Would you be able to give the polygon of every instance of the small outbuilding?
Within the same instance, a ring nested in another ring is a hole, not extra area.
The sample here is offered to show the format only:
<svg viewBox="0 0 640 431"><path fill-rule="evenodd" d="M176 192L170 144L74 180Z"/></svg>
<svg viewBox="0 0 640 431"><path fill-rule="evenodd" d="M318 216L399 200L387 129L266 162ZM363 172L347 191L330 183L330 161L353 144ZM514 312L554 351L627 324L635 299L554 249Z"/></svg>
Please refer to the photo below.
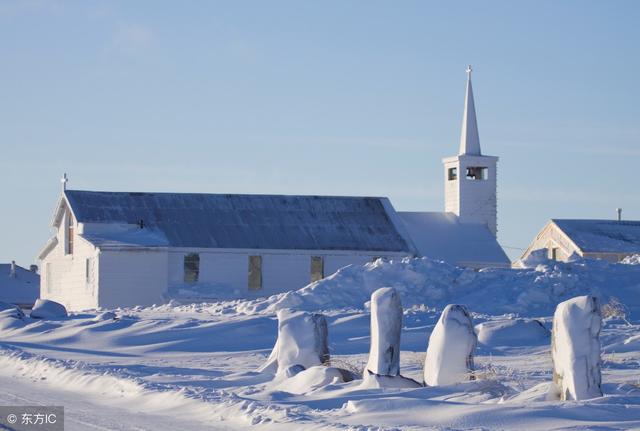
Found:
<svg viewBox="0 0 640 431"><path fill-rule="evenodd" d="M4 302L18 305L23 308L31 308L35 302L39 298L40 284L40 277L37 272L37 268L34 264L29 270L19 266L14 262L7 264L0 264L0 302Z"/></svg>
<svg viewBox="0 0 640 431"><path fill-rule="evenodd" d="M519 260L524 261L534 252L538 250L546 250L546 254L549 259L561 261L567 261L571 255L575 254L584 258L601 259L611 262L618 262L631 255L640 254L640 221L596 220L572 219L552 219L542 229Z"/></svg>

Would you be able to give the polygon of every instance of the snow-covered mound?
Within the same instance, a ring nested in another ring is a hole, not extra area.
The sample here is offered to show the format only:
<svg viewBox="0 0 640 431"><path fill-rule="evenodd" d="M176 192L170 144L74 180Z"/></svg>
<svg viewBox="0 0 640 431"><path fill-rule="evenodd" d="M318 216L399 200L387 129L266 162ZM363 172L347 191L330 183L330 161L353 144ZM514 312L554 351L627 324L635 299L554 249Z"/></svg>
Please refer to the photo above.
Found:
<svg viewBox="0 0 640 431"><path fill-rule="evenodd" d="M484 322L475 326L475 329L478 336L478 342L484 345L493 347L500 346L527 346L545 344L550 343L550 332L540 321L532 319L508 319L504 320L495 320Z"/></svg>
<svg viewBox="0 0 640 431"><path fill-rule="evenodd" d="M48 319L53 318L62 318L67 317L67 311L65 307L61 304L54 301L43 299L37 299L30 314L32 318Z"/></svg>
<svg viewBox="0 0 640 431"><path fill-rule="evenodd" d="M362 309L374 291L382 287L393 287L399 294L405 308L425 305L432 308L443 309L449 302L470 305L474 312L492 315L514 313L524 316L547 316L552 315L556 305L563 300L580 295L592 295L598 297L604 305L612 297L617 298L628 307L633 317L640 314L640 264L612 264L605 261L576 259L571 264L546 260L532 268L512 269L486 269L477 271L455 267L444 262L423 258L406 258L401 260L381 260L363 265L352 265L341 269L331 276L297 290L260 299L227 301L179 306L175 304L164 306L168 311L206 311L212 314L274 314L277 310L285 308L308 311L346 309Z"/></svg>
<svg viewBox="0 0 640 431"><path fill-rule="evenodd" d="M427 385L432 386L449 385L469 380L474 367L473 358L477 343L477 337L474 331L471 315L465 307L457 304L449 304L443 311L429 339L424 368L424 380Z"/></svg>
<svg viewBox="0 0 640 431"><path fill-rule="evenodd" d="M329 359L328 338L328 333L326 319L320 314L314 314L301 311L294 311L283 309L278 312L278 338L270 356L265 365L261 366L260 371L266 371L288 376L311 367L327 363Z"/></svg>

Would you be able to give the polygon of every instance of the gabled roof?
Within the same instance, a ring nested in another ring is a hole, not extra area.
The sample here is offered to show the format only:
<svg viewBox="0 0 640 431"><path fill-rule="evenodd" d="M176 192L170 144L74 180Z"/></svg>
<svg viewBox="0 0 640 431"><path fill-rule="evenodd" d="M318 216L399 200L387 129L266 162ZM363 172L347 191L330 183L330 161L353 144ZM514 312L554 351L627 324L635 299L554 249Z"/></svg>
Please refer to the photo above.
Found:
<svg viewBox="0 0 640 431"><path fill-rule="evenodd" d="M583 252L592 253L640 253L640 221L593 220L569 219L552 219L551 221L570 238L573 243Z"/></svg>
<svg viewBox="0 0 640 431"><path fill-rule="evenodd" d="M15 277L11 277L11 264L0 264L0 302L6 302L16 304L33 304L39 296L40 286L40 276L36 273L16 265L15 272Z"/></svg>
<svg viewBox="0 0 640 431"><path fill-rule="evenodd" d="M456 265L475 267L502 266L510 266L510 261L497 240L485 224L475 223L460 223L458 218L454 213L440 212L397 212L399 218L404 222L413 242L421 255L435 259L443 260Z"/></svg>
<svg viewBox="0 0 640 431"><path fill-rule="evenodd" d="M151 234L143 237L145 246L157 246L209 248L263 249L334 250L409 252L413 251L392 222L393 208L385 197L350 197L168 193L105 192L65 190L65 196L77 221L92 226L82 237L98 245L109 243L119 245L131 240L131 228L143 219L144 229ZM97 224L116 226L114 230L96 228ZM117 227L129 225L128 231Z"/></svg>

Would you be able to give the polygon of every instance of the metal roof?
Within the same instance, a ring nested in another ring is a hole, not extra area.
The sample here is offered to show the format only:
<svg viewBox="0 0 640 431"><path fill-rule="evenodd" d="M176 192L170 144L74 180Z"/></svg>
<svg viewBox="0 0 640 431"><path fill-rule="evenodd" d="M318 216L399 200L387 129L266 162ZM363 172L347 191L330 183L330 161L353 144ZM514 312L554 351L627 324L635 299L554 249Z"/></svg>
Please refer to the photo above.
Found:
<svg viewBox="0 0 640 431"><path fill-rule="evenodd" d="M640 221L593 220L571 219L553 219L552 222L558 226L583 252L618 253L640 253Z"/></svg>
<svg viewBox="0 0 640 431"><path fill-rule="evenodd" d="M91 224L134 225L143 220L145 228L162 240L150 245L179 247L210 248L386 251L410 252L411 248L405 241L392 221L393 208L386 198L368 197L299 196L271 195L108 192L65 190L65 196L78 222ZM95 233L86 235L86 239L97 242L109 239Z"/></svg>

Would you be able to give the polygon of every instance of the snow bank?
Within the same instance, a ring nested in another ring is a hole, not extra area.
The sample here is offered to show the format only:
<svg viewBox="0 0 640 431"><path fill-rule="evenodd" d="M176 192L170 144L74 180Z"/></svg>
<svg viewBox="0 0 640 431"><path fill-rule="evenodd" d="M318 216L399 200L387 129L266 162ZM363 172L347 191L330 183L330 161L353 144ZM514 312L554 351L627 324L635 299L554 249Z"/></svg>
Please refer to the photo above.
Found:
<svg viewBox="0 0 640 431"><path fill-rule="evenodd" d="M11 315L17 318L23 319L26 316L20 307L16 305L0 301L0 312L10 311L10 313L6 313L6 315Z"/></svg>
<svg viewBox="0 0 640 431"><path fill-rule="evenodd" d="M506 320L496 320L484 322L475 326L475 330L477 334L479 343L484 345L493 347L500 346L529 346L549 343L550 332L540 321L532 319L508 319Z"/></svg>
<svg viewBox="0 0 640 431"><path fill-rule="evenodd" d="M599 335L601 327L601 315L598 301L595 297L587 296L580 296L561 303L557 307L553 321L552 355L554 368L553 379L556 389L562 400L577 400L588 399L602 396L601 385L600 354L600 346Z"/></svg>
<svg viewBox="0 0 640 431"><path fill-rule="evenodd" d="M268 371L289 377L305 369L318 365L326 364L329 360L327 323L323 315L285 309L278 312L278 337L272 352L265 365L261 367L259 371Z"/></svg>
<svg viewBox="0 0 640 431"><path fill-rule="evenodd" d="M50 319L51 318L62 318L67 317L67 312L65 307L61 304L54 301L43 299L37 299L30 314L32 318Z"/></svg>
<svg viewBox="0 0 640 431"><path fill-rule="evenodd" d="M470 379L470 374L473 370L473 356L477 343L477 339L470 314L464 306L452 304L447 306L442 313L429 339L424 369L424 380L427 385L432 386L450 385Z"/></svg>
<svg viewBox="0 0 640 431"><path fill-rule="evenodd" d="M565 263L545 260L533 267L520 269L486 269L478 271L460 268L426 258L406 258L401 260L380 260L362 265L347 266L329 277L294 291L254 300L240 300L198 304L161 306L173 312L187 312L202 311L212 314L273 314L284 308L308 311L326 310L361 310L374 291L383 287L393 287L403 299L403 306L407 308L425 305L441 309L452 302L473 304L474 312L494 315L514 313L524 317L548 316L552 315L558 303L569 298L586 294L598 297L605 304L612 295L629 307L633 316L640 316L640 297L637 293L640 283L640 264L614 264L603 261L579 259L570 263Z"/></svg>
<svg viewBox="0 0 640 431"><path fill-rule="evenodd" d="M385 376L396 376L400 374L400 342L403 312L400 298L395 289L391 288L382 288L375 291L371 297L371 333L370 352L365 374L369 373Z"/></svg>

